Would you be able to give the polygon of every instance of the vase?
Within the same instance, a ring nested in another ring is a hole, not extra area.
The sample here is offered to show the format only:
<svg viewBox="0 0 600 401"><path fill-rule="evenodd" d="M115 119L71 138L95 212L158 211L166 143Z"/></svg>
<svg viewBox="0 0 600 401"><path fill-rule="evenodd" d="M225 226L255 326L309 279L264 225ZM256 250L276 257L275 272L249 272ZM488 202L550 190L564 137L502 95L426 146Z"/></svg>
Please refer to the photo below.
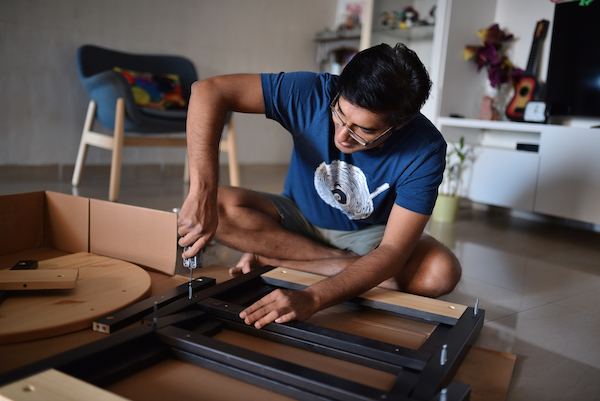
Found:
<svg viewBox="0 0 600 401"><path fill-rule="evenodd" d="M480 120L488 120L495 121L499 119L500 113L497 107L498 103L498 98L499 92L498 88L494 88L488 80L480 106L479 117Z"/></svg>
<svg viewBox="0 0 600 401"><path fill-rule="evenodd" d="M440 223L452 223L456 221L457 214L459 209L460 197L458 196L439 194L432 214L432 221Z"/></svg>

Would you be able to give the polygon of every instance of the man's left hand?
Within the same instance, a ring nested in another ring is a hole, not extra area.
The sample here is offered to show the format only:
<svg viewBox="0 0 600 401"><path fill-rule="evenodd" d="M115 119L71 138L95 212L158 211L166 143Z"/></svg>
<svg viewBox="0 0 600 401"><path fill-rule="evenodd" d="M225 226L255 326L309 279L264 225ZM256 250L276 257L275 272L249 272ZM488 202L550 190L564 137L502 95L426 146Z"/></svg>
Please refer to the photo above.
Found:
<svg viewBox="0 0 600 401"><path fill-rule="evenodd" d="M261 328L268 324L273 322L280 323L288 322L294 320L306 320L318 310L315 300L310 291L305 290L297 291L277 289L273 291L240 313L240 318L244 319L245 323L249 325L253 324L257 328Z"/></svg>

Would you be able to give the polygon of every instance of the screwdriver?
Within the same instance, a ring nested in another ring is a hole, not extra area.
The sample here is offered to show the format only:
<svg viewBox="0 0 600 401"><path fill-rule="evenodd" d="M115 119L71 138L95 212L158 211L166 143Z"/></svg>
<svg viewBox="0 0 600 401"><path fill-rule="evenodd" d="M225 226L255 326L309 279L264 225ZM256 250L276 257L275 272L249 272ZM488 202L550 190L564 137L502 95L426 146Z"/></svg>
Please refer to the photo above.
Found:
<svg viewBox="0 0 600 401"><path fill-rule="evenodd" d="M201 268L203 262L202 258L203 254L203 250L199 250L201 251L196 255L191 258L183 259L183 266L189 268L190 272L190 278L188 288L189 288L188 295L189 299L192 300L192 292L193 270L199 267ZM192 247L190 246L184 248L184 252L190 249Z"/></svg>

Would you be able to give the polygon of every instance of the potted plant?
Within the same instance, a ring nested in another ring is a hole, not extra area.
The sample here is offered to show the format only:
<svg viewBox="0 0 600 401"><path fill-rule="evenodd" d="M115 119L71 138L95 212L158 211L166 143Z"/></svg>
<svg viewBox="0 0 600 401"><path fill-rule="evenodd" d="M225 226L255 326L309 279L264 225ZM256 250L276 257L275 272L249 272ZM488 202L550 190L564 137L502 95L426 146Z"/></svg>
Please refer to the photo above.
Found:
<svg viewBox="0 0 600 401"><path fill-rule="evenodd" d="M439 189L438 196L432 215L432 220L436 222L446 223L455 222L461 197L460 192L462 185L462 175L468 162L471 160L471 148L465 145L464 135L460 140L458 144L454 143L448 144L448 149L446 155L446 166Z"/></svg>

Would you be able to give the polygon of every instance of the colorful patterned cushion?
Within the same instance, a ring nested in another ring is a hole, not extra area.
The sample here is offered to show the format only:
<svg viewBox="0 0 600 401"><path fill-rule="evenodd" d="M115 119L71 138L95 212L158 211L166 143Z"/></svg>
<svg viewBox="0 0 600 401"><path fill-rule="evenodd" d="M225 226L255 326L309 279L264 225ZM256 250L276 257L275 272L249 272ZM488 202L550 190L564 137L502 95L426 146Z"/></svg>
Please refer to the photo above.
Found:
<svg viewBox="0 0 600 401"><path fill-rule="evenodd" d="M136 104L142 107L147 107L162 110L186 110L186 102L183 98L179 76L174 74L154 74L146 72L139 72L125 69L118 67L114 67L114 70L122 74L127 80L131 87Z"/></svg>

